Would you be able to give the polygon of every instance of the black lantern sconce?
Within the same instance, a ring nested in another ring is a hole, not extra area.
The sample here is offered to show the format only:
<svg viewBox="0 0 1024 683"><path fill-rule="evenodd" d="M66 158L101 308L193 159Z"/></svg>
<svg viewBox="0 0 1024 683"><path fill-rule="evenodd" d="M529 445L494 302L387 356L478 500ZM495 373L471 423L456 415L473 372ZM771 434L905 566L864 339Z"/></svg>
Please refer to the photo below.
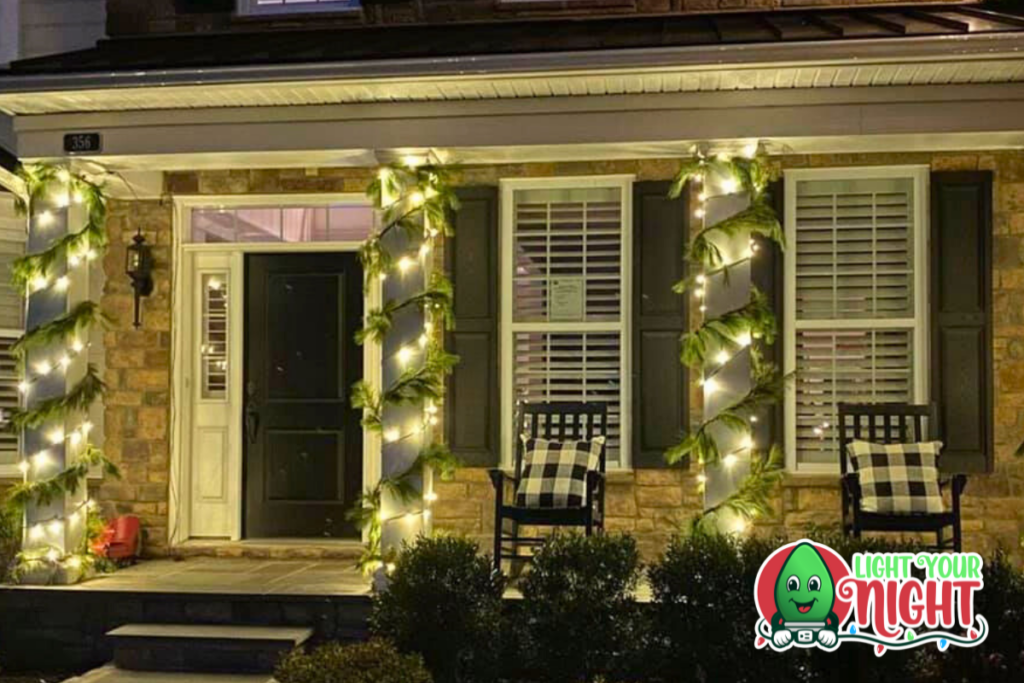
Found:
<svg viewBox="0 0 1024 683"><path fill-rule="evenodd" d="M126 262L126 273L131 279L134 292L134 327L137 329L141 327L141 298L151 296L154 284L152 276L153 262L151 247L145 243L145 239L141 232L141 226L133 239L133 243L127 247Z"/></svg>

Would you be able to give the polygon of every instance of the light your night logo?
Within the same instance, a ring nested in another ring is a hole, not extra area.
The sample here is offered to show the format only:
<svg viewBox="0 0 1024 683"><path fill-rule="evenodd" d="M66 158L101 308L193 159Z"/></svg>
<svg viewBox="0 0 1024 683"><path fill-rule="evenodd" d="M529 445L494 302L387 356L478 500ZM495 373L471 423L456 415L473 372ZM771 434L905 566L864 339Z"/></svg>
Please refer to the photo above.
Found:
<svg viewBox="0 0 1024 683"><path fill-rule="evenodd" d="M854 553L852 569L840 555L828 547L805 539L779 547L759 568L753 596L760 616L755 627L755 646L781 652L793 647L816 647L831 652L848 641L871 646L877 657L889 650L901 650L933 644L942 652L951 646L975 647L988 637L988 621L974 613L974 595L983 588L983 561L977 553Z"/></svg>

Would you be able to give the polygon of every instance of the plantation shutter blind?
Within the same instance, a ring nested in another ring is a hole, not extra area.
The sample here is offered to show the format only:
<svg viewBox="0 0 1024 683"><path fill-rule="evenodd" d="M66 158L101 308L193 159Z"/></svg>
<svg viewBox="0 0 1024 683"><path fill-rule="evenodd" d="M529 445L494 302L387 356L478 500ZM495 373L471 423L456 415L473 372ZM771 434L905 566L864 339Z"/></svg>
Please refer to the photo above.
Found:
<svg viewBox="0 0 1024 683"><path fill-rule="evenodd" d="M798 181L795 202L795 303L794 308L795 392L794 431L798 464L829 465L836 463L838 444L835 424L838 403L909 403L915 400L915 335L921 334L919 314L915 310L915 244L914 181L911 177L861 178Z"/></svg>
<svg viewBox="0 0 1024 683"><path fill-rule="evenodd" d="M12 263L24 254L26 237L24 221L14 211L13 199L8 196L0 196L0 409L5 416L19 406L18 375L16 363L10 348L22 332L24 324L24 300L21 293L11 284ZM0 430L0 466L16 464L18 460L18 434Z"/></svg>
<svg viewBox="0 0 1024 683"><path fill-rule="evenodd" d="M515 402L600 402L608 405L608 462L610 466L622 465L623 408L624 298L622 257L624 240L623 212L625 199L621 185L608 186L560 187L514 190L512 225L513 270L512 275L512 389Z"/></svg>

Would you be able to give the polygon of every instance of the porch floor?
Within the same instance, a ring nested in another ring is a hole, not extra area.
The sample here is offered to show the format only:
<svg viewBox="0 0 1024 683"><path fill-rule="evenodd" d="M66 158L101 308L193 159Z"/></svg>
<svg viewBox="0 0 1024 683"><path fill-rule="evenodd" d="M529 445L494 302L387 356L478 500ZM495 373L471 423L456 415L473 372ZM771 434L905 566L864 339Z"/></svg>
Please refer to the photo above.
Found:
<svg viewBox="0 0 1024 683"><path fill-rule="evenodd" d="M73 586L51 587L55 589L73 591L117 591L147 593L204 593L224 595L307 596L367 596L370 592L370 580L354 567L352 561L267 560L244 558L214 558L199 557L180 560L154 560L144 561L111 574L101 575Z"/></svg>

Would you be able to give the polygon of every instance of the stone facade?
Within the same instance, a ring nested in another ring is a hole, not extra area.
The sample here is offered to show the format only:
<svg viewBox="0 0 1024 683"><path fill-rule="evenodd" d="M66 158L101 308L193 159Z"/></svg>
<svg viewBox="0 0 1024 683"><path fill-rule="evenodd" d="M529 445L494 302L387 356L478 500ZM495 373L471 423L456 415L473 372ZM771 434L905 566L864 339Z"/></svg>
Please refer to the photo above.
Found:
<svg viewBox="0 0 1024 683"><path fill-rule="evenodd" d="M107 287L103 302L118 320L106 334L109 394L106 411L106 450L125 472L122 481L104 481L95 494L109 511L138 513L147 527L151 554L167 552L168 506L168 464L171 235L172 207L166 202L114 202L111 208L111 249L106 259ZM935 170L994 170L995 239L994 310L996 455L993 475L971 477L963 502L966 549L987 553L1000 544L1020 556L1020 536L1024 529L1024 460L1013 459L1012 452L1024 434L1024 152L971 153L785 156L777 161L785 168L926 164ZM648 557L659 552L674 531L700 509L701 499L693 473L669 469L614 473L609 476L607 528L635 533ZM166 174L166 194L250 194L302 192L361 192L372 177L371 169L256 169ZM788 476L776 497L774 515L757 523L760 531L800 534L809 522L828 526L839 521L840 504L837 477ZM488 547L493 533L493 492L485 469L473 468L461 470L454 481L439 483L435 514L436 526L476 536ZM634 173L639 180L669 179L678 167L678 159L653 159L597 162L540 163L468 167L463 172L462 184L494 184L501 178ZM139 224L157 254L156 293L145 302L143 329L131 329L131 293L123 273L124 249ZM691 403L695 418L700 410L698 394Z"/></svg>
<svg viewBox="0 0 1024 683"><path fill-rule="evenodd" d="M146 532L146 551L152 554L162 554L167 548L169 459L171 312L171 206L157 201L131 202L113 201L110 205L108 224L110 243L104 262L106 281L101 304L114 321L104 335L107 390L104 419L105 453L122 470L121 480L106 478L93 494L105 515L132 514L140 517ZM132 326L134 301L129 279L124 273L126 248L139 227L153 249L155 262L153 295L143 301L142 327L137 330Z"/></svg>
<svg viewBox="0 0 1024 683"><path fill-rule="evenodd" d="M434 24L458 21L502 21L526 17L591 16L725 12L751 10L781 10L814 7L838 7L858 5L883 5L946 2L961 2L965 0L780 0L566 0L539 3L526 0L363 0L363 11L338 14L317 14L312 17L239 17L234 14L235 0L107 0L107 29L110 36L182 32L186 33L229 30L248 31L256 24L261 28L294 28L298 26L347 26L428 23Z"/></svg>

